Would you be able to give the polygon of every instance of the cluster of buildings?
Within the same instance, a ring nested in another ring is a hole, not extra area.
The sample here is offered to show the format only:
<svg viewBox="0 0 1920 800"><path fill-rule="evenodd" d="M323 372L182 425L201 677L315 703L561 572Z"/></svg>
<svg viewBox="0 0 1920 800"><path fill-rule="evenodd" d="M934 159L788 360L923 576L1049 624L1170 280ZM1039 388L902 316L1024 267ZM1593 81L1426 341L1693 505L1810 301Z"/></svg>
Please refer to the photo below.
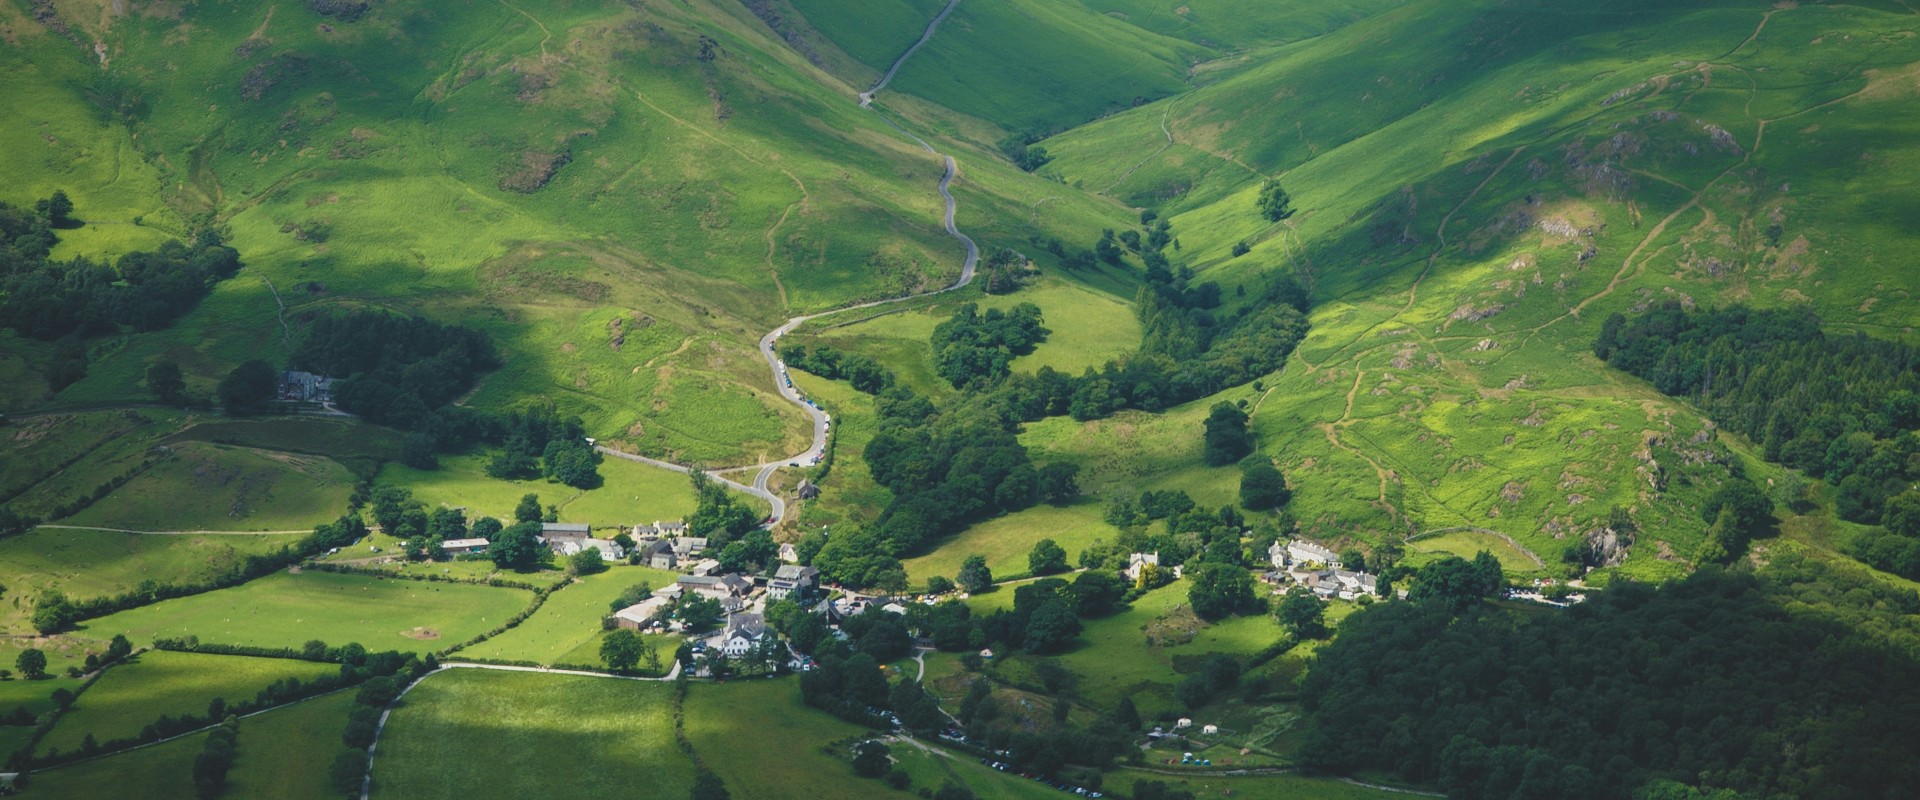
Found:
<svg viewBox="0 0 1920 800"><path fill-rule="evenodd" d="M331 404L334 379L302 371L284 371L280 374L276 390L276 398L281 401L315 403L324 405Z"/></svg>
<svg viewBox="0 0 1920 800"><path fill-rule="evenodd" d="M1344 600L1353 600L1362 595L1378 597L1377 577L1369 573L1344 569L1338 554L1326 547L1302 540L1275 541L1267 553L1272 569L1262 574L1262 580L1276 586L1291 583L1304 587L1323 598L1337 597Z"/></svg>
<svg viewBox="0 0 1920 800"><path fill-rule="evenodd" d="M665 618L683 598L694 596L711 598L719 603L725 614L725 624L719 632L696 642L700 646L716 650L730 657L739 657L760 648L772 633L764 620L765 603L785 599L803 600L812 596L819 586L819 571L812 567L784 563L770 575L757 578L737 573L717 574L698 572L682 575L673 584L656 590L641 602L615 612L612 617L616 626L632 630L666 630Z"/></svg>

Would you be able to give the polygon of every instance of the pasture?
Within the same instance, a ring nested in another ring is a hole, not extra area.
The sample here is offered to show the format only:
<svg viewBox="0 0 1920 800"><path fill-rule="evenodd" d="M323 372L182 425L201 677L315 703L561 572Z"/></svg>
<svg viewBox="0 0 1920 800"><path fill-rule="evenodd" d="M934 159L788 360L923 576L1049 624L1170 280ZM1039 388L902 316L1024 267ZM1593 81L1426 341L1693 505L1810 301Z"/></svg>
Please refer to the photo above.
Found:
<svg viewBox="0 0 1920 800"><path fill-rule="evenodd" d="M65 524L158 531L227 530L278 531L307 529L336 518L345 510L355 479L345 467L325 457L183 440L130 481L78 513L61 520Z"/></svg>
<svg viewBox="0 0 1920 800"><path fill-rule="evenodd" d="M340 746L339 739L355 694L349 689L241 719L235 762L228 776L227 797L270 798L277 800L338 800L327 784L327 770ZM197 796L191 779L193 762L204 746L205 734L196 734L149 747L35 773L27 797L72 798L124 797L131 787L138 787L139 796L156 800L189 800Z"/></svg>
<svg viewBox="0 0 1920 800"><path fill-rule="evenodd" d="M1061 507L1041 505L976 524L941 542L932 552L904 560L911 581L922 585L931 576L955 577L967 556L983 555L996 580L1019 578L1029 575L1028 556L1035 542L1050 537L1066 551L1070 565L1076 563L1080 552L1097 542L1114 540L1120 531L1102 520L1102 504L1084 499L1072 505Z"/></svg>
<svg viewBox="0 0 1920 800"><path fill-rule="evenodd" d="M288 677L304 681L338 673L339 665L289 659L257 658L160 651L148 651L110 669L81 695L38 746L42 753L57 749L67 753L79 749L83 739L90 734L99 743L132 738L161 716L206 715L211 699L222 698L229 702L251 700L271 683Z"/></svg>
<svg viewBox="0 0 1920 800"><path fill-rule="evenodd" d="M169 600L84 622L80 626L84 635L102 638L122 632L139 645L163 637L198 636L203 642L268 647L297 647L315 638L335 646L356 641L373 651L431 652L465 640L501 624L528 604L532 594L524 590L467 584L380 578L319 572L280 573L216 592Z"/></svg>
<svg viewBox="0 0 1920 800"><path fill-rule="evenodd" d="M397 705L381 738L372 771L372 797L386 799L565 797L609 796L633 793L637 781L644 782L648 796L678 798L689 794L694 768L673 744L673 690L670 684L469 669L450 669L424 679Z"/></svg>
<svg viewBox="0 0 1920 800"><path fill-rule="evenodd" d="M467 509L469 520L487 516L511 522L515 506L524 494L538 494L543 505L558 505L561 521L586 523L599 527L682 520L698 503L686 475L609 456L598 467L605 484L589 491L545 480L501 480L484 474L491 453L442 457L438 470L417 470L393 461L383 466L377 482L407 488L429 508L443 506Z"/></svg>
<svg viewBox="0 0 1920 800"><path fill-rule="evenodd" d="M598 644L603 632L601 620L611 614L609 604L629 586L644 582L657 589L670 585L679 577L677 573L640 566L617 565L602 573L584 577L549 595L539 610L513 629L458 653L463 657L534 661L545 664L564 663L593 665L599 663ZM661 655L665 661L671 661L672 645Z"/></svg>
<svg viewBox="0 0 1920 800"><path fill-rule="evenodd" d="M72 599L90 599L131 591L146 579L168 584L204 581L239 567L248 556L265 554L296 542L298 535L148 535L117 532L40 528L0 541L0 584L8 588L0 598L0 631L26 632L33 602L42 592L58 590Z"/></svg>

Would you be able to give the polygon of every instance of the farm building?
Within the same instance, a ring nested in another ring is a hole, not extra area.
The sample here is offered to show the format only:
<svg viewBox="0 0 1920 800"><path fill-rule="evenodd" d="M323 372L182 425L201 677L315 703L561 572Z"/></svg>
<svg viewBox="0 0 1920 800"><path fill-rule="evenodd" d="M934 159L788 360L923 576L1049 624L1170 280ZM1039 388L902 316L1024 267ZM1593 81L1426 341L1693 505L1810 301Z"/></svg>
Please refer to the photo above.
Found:
<svg viewBox="0 0 1920 800"><path fill-rule="evenodd" d="M463 538L444 541L442 546L445 552L451 555L461 555L482 553L486 551L490 543L486 538Z"/></svg>

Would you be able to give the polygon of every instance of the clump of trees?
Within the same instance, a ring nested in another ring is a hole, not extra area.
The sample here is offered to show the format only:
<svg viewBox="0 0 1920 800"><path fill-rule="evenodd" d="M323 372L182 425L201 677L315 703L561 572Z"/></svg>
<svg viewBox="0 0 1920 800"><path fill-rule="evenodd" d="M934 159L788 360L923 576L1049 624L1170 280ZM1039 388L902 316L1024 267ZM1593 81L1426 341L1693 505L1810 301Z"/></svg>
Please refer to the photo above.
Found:
<svg viewBox="0 0 1920 800"><path fill-rule="evenodd" d="M1339 637L1319 650L1304 682L1302 702L1309 716L1301 765L1323 771L1382 770L1439 787L1452 797L1627 798L1662 780L1696 783L1699 797L1725 791L1744 797L1830 798L1910 795L1920 790L1920 728L1906 715L1862 712L1920 702L1920 640L1908 615L1920 610L1914 593L1780 552L1758 575L1708 568L1659 588L1620 582L1561 614L1518 614L1478 603L1461 612L1445 603L1380 603L1343 620Z"/></svg>
<svg viewBox="0 0 1920 800"><path fill-rule="evenodd" d="M1239 461L1252 453L1255 442L1249 426L1249 416L1237 405L1223 401L1212 406L1204 423L1203 448L1203 460L1209 466L1225 466Z"/></svg>
<svg viewBox="0 0 1920 800"><path fill-rule="evenodd" d="M1033 172L1051 161L1051 157L1043 147L1034 146L1034 143L1044 139L1049 135L1045 130L1030 129L1009 135L998 142L999 149L1011 162L1024 171Z"/></svg>
<svg viewBox="0 0 1920 800"><path fill-rule="evenodd" d="M790 367L804 370L829 379L846 379L856 390L871 394L877 394L893 386L897 378L876 360L863 355L844 352L830 346L822 345L810 350L804 345L794 343L783 346L779 351L782 361Z"/></svg>
<svg viewBox="0 0 1920 800"><path fill-rule="evenodd" d="M701 471L693 470L689 475L698 500L695 512L687 517L688 535L707 539L709 551L723 553L732 545L740 542L759 527L762 517L746 503ZM763 544L772 547L772 553L760 554L761 545L757 544L750 549L736 549L735 557L738 567L752 563L763 563L778 550L768 537Z"/></svg>
<svg viewBox="0 0 1920 800"><path fill-rule="evenodd" d="M1294 214L1290 196L1276 179L1268 179L1263 183L1256 200L1256 206L1262 217L1270 222L1277 222L1291 218Z"/></svg>
<svg viewBox="0 0 1920 800"><path fill-rule="evenodd" d="M1050 331L1043 326L1041 309L1030 303L1020 303L1006 313L994 308L980 314L976 304L967 303L934 329L931 340L934 356L935 371L957 388L978 381L989 384L1005 378L1010 372L1009 365L1013 357L1028 354L1049 335Z"/></svg>
<svg viewBox="0 0 1920 800"><path fill-rule="evenodd" d="M406 429L421 429L430 425L432 411L448 404L472 387L479 373L498 367L498 356L489 338L483 332L460 325L444 325L421 318L395 315L379 311L356 310L344 314L319 316L312 320L289 360L294 369L335 377L334 395L337 406L372 421Z"/></svg>
<svg viewBox="0 0 1920 800"><path fill-rule="evenodd" d="M84 336L116 330L123 326L139 332L163 329L198 304L218 282L233 276L242 266L236 251L222 244L217 234L204 230L191 245L169 240L154 251L127 253L110 266L82 258L57 263L48 256L57 239L55 229L75 226L71 202L59 191L29 211L0 203L0 323L25 336L50 342L68 336Z"/></svg>

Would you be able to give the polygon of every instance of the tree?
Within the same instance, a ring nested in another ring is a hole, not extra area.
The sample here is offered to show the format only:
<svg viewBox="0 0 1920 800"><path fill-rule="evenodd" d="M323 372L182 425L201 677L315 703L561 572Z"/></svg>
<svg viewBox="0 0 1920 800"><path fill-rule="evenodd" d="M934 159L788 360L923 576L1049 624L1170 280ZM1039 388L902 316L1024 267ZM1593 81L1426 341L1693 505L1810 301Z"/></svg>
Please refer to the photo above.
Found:
<svg viewBox="0 0 1920 800"><path fill-rule="evenodd" d="M1217 563L1204 563L1185 572L1192 582L1188 595L1193 611L1203 619L1216 620L1253 609L1259 604L1253 592L1253 580L1249 572L1239 566Z"/></svg>
<svg viewBox="0 0 1920 800"><path fill-rule="evenodd" d="M423 432L415 432L407 435L403 440L398 456L398 461L408 467L421 470L432 470L438 468L437 451L438 445L433 435Z"/></svg>
<svg viewBox="0 0 1920 800"><path fill-rule="evenodd" d="M971 594L979 593L991 588L993 581L991 572L987 565L983 556L975 554L967 556L955 578L955 582L965 591Z"/></svg>
<svg viewBox="0 0 1920 800"><path fill-rule="evenodd" d="M730 800L731 796L720 777L711 771L701 768L696 775L691 792L691 800Z"/></svg>
<svg viewBox="0 0 1920 800"><path fill-rule="evenodd" d="M590 547L571 556L569 560L569 569L576 575L583 576L596 574L606 571L608 567L599 549Z"/></svg>
<svg viewBox="0 0 1920 800"><path fill-rule="evenodd" d="M598 488L604 482L596 470L603 457L581 438L554 438L547 445L543 453L544 473L547 478L575 488L584 489Z"/></svg>
<svg viewBox="0 0 1920 800"><path fill-rule="evenodd" d="M625 672L633 670L645 656L648 647L644 639L632 630L621 628L612 631L603 639L600 649L600 656L610 669L617 672Z"/></svg>
<svg viewBox="0 0 1920 800"><path fill-rule="evenodd" d="M427 536L445 539L456 539L466 537L468 531L466 518L460 510L447 507L439 507L429 513L425 532Z"/></svg>
<svg viewBox="0 0 1920 800"><path fill-rule="evenodd" d="M337 755L329 769L329 780L337 795L358 795L365 780L368 766L368 756L366 751L361 749L351 749Z"/></svg>
<svg viewBox="0 0 1920 800"><path fill-rule="evenodd" d="M1319 639L1326 635L1323 603L1309 591L1296 587L1287 593L1276 612L1278 622L1297 639Z"/></svg>
<svg viewBox="0 0 1920 800"><path fill-rule="evenodd" d="M43 652L36 648L28 648L21 651L16 659L15 666L21 673L23 677L29 680L37 680L46 677L47 658Z"/></svg>
<svg viewBox="0 0 1920 800"><path fill-rule="evenodd" d="M1041 495L1047 503L1057 506L1067 505L1080 495L1080 488L1076 480L1081 466L1071 462L1054 462L1039 469Z"/></svg>
<svg viewBox="0 0 1920 800"><path fill-rule="evenodd" d="M491 542L503 529L503 525L500 520L490 517L484 517L473 522L469 532L469 537L485 539Z"/></svg>
<svg viewBox="0 0 1920 800"><path fill-rule="evenodd" d="M1210 466L1224 466L1240 460L1252 452L1254 445L1253 437L1248 428L1248 415L1234 404L1221 401L1212 407L1204 424L1204 462Z"/></svg>
<svg viewBox="0 0 1920 800"><path fill-rule="evenodd" d="M938 595L952 592L955 588L955 582L944 576L936 575L928 578L926 586L926 593L932 595Z"/></svg>
<svg viewBox="0 0 1920 800"><path fill-rule="evenodd" d="M107 662L115 662L123 659L132 654L133 649L129 640L122 634L115 634L110 641L107 651Z"/></svg>
<svg viewBox="0 0 1920 800"><path fill-rule="evenodd" d="M1243 466L1239 495L1241 505L1250 510L1267 510L1285 505L1290 501L1291 493L1284 476L1269 460L1262 458L1253 460Z"/></svg>
<svg viewBox="0 0 1920 800"><path fill-rule="evenodd" d="M149 390L157 399L164 403L178 403L184 398L185 386L181 371L177 363L170 360L161 360L150 365L146 371L146 383Z"/></svg>
<svg viewBox="0 0 1920 800"><path fill-rule="evenodd" d="M1290 218L1295 212L1291 205L1290 195L1283 189L1277 179L1269 179L1262 185L1257 201L1257 206L1263 218L1271 222L1277 222Z"/></svg>
<svg viewBox="0 0 1920 800"><path fill-rule="evenodd" d="M514 515L517 522L525 523L530 522L537 523L542 521L543 511L537 494L525 494L520 500L515 509Z"/></svg>
<svg viewBox="0 0 1920 800"><path fill-rule="evenodd" d="M61 592L49 591L41 596L35 605L35 609L31 619L33 625L41 634L50 634L63 629L73 622L78 612Z"/></svg>
<svg viewBox="0 0 1920 800"><path fill-rule="evenodd" d="M1074 611L1078 616L1087 618L1102 616L1117 609L1125 596L1128 586L1117 573L1098 569L1091 569L1079 574L1067 590L1074 602Z"/></svg>
<svg viewBox="0 0 1920 800"><path fill-rule="evenodd" d="M702 631L718 625L724 615L724 610L718 600L704 595L690 595L681 601L676 611L676 616L688 631Z"/></svg>
<svg viewBox="0 0 1920 800"><path fill-rule="evenodd" d="M1082 624L1069 605L1063 600L1056 599L1042 604L1029 616L1022 648L1037 653L1044 653L1057 651L1073 641L1081 631Z"/></svg>
<svg viewBox="0 0 1920 800"><path fill-rule="evenodd" d="M862 777L875 778L883 776L891 769L890 750L886 745L876 740L870 740L857 744L854 748L853 770Z"/></svg>
<svg viewBox="0 0 1920 800"><path fill-rule="evenodd" d="M273 367L264 360L255 359L244 362L232 370L217 386L216 395L223 407L230 413L238 413L253 409L273 398L278 377Z"/></svg>
<svg viewBox="0 0 1920 800"><path fill-rule="evenodd" d="M492 540L487 552L492 561L501 568L526 571L538 568L551 556L551 552L538 540L541 530L540 524L536 522L521 522L503 530Z"/></svg>
<svg viewBox="0 0 1920 800"><path fill-rule="evenodd" d="M55 190L50 197L37 201L34 208L46 219L49 226L56 229L78 227L77 221L72 218L71 214L74 209L73 203L63 190Z"/></svg>
<svg viewBox="0 0 1920 800"><path fill-rule="evenodd" d="M1408 600L1417 604L1433 604L1458 614L1478 604L1481 599L1496 592L1499 584L1489 585L1488 577L1482 566L1454 555L1422 566L1414 577L1414 584L1408 595Z"/></svg>
<svg viewBox="0 0 1920 800"><path fill-rule="evenodd" d="M1053 539L1047 538L1038 541L1031 550L1028 559L1030 572L1036 576L1050 575L1068 571L1069 567L1067 553Z"/></svg>

